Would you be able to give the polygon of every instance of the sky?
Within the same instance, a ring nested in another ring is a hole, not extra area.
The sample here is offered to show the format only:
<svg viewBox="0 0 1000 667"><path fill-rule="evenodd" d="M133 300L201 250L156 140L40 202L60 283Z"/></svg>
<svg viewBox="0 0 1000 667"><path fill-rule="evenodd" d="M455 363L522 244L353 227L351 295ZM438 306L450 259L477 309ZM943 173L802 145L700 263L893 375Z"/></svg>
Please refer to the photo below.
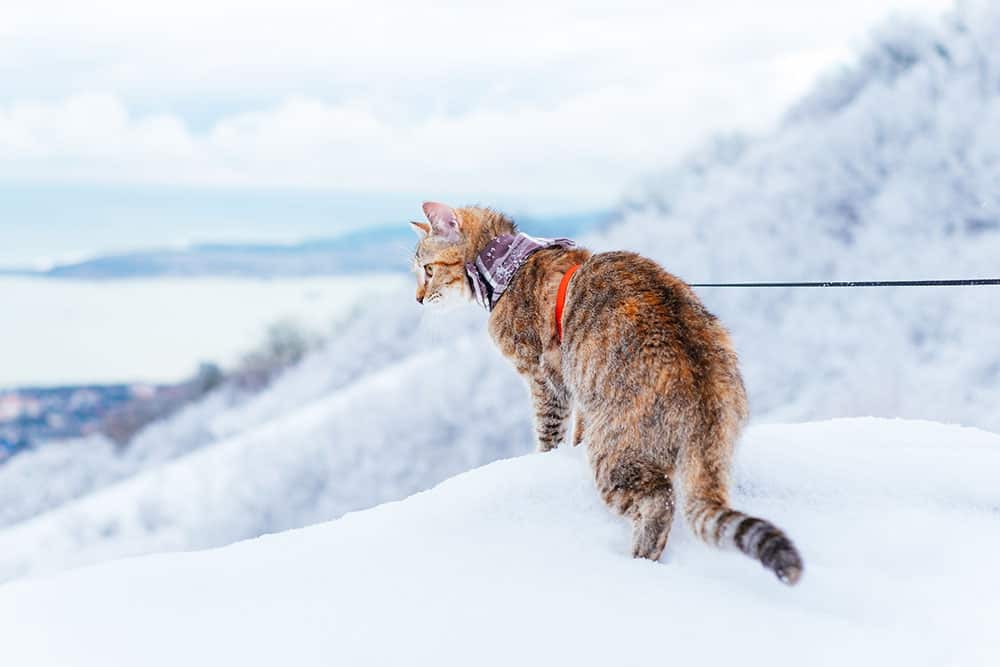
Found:
<svg viewBox="0 0 1000 667"><path fill-rule="evenodd" d="M329 2L218 0L35 2L5 5L0 32L0 190L21 203L0 208L0 265L38 255L38 243L58 254L84 253L122 238L122 227L137 226L177 199L170 193L197 192L196 203L136 236L162 242L166 230L197 217L197 202L222 192L206 209L218 208L241 193L275 193L271 206L279 211L303 192L323 192L347 211L330 217L330 231L415 214L422 199L488 203L535 214L611 208L625 189L646 172L676 160L715 131L764 132L821 72L847 65L873 25L895 12L934 16L948 9L951 0L841 0L833 4L792 0L600 3L540 0L482 4L365 1ZM227 225L211 215L185 235L206 241L235 236L274 238L316 236L327 228L275 216L268 225L238 216ZM112 224L90 202L89 189L106 193L152 192L151 201ZM77 217L60 223L41 209L61 200ZM358 214L383 194L387 203Z"/></svg>

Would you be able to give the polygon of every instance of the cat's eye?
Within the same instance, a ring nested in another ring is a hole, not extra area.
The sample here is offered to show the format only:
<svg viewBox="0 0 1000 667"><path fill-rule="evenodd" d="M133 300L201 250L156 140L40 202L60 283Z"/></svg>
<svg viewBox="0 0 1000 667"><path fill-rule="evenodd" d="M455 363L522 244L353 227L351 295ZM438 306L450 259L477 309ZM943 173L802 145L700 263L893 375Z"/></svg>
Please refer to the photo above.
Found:
<svg viewBox="0 0 1000 667"><path fill-rule="evenodd" d="M433 275L433 265L429 264L428 264L424 267L427 277L432 277Z"/></svg>

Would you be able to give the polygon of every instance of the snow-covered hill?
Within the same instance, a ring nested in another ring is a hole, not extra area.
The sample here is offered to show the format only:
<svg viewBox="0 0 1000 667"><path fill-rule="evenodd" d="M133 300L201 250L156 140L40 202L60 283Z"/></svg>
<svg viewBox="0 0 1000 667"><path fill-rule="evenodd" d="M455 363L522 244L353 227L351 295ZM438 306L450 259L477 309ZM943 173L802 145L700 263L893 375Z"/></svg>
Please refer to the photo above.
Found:
<svg viewBox="0 0 1000 667"><path fill-rule="evenodd" d="M312 303L314 321L323 321L333 332L326 346L310 355L307 361L287 371L261 393L251 397L227 391L214 392L167 419L151 424L123 449L101 436L50 444L22 453L0 467L0 528L17 523L101 489L109 485L253 428L267 421L348 386L366 373L373 373L414 352L409 336L417 324L417 310L410 302L410 288L392 289L393 279L340 279L340 287L352 293L340 299L339 309L322 300ZM359 316L358 303L365 303L363 316ZM188 321L187 326L196 328L202 324Z"/></svg>
<svg viewBox="0 0 1000 667"><path fill-rule="evenodd" d="M941 25L926 25L898 19L877 29L855 66L831 74L789 112L785 121L770 134L755 139L723 138L681 164L653 177L631 194L623 222L592 242L601 249L628 248L646 253L689 282L1000 277L1000 6L992 0L967 0ZM741 353L755 414L779 421L870 414L927 418L1000 429L1000 289L992 287L889 290L701 290L702 295L733 332Z"/></svg>
<svg viewBox="0 0 1000 667"><path fill-rule="evenodd" d="M211 664L270 665L510 665L632 665L658 663L769 665L994 665L1000 662L1000 637L994 629L1000 610L1000 581L993 561L1000 546L1000 499L995 472L1000 469L1000 435L930 423L865 419L753 428L744 441L735 466L738 505L774 519L794 536L804 555L807 570L798 588L784 588L757 564L737 554L712 551L677 524L661 565L628 557L629 527L601 505L581 450L568 448L499 462L456 477L427 492L325 524L204 552L150 556L0 587L0 663L22 667Z"/></svg>
<svg viewBox="0 0 1000 667"><path fill-rule="evenodd" d="M23 575L155 551L204 548L330 519L425 489L447 477L499 458L528 452L532 448L529 406L526 391L500 355L487 349L480 313L448 324L452 339L424 347L415 341L434 336L436 321L404 331L392 325L407 322L403 317L385 322L383 309L376 306L319 355L290 373L256 401L221 413L211 425L221 439L168 463L140 467L134 476L0 531L0 581ZM440 395L414 397L429 378L440 376L447 367L448 386ZM37 482L10 475L11 491Z"/></svg>

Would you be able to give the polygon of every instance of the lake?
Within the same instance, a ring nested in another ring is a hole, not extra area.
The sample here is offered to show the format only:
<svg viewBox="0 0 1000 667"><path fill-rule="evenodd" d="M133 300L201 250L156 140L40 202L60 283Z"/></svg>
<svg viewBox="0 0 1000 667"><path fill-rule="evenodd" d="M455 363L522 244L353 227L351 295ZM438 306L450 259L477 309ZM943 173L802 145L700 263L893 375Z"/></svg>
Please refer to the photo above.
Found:
<svg viewBox="0 0 1000 667"><path fill-rule="evenodd" d="M268 325L279 320L292 320L317 333L329 331L339 317L345 317L357 303L384 295L408 283L400 275L354 275L334 277L273 279L231 278L170 278L94 281L9 277L0 280L0 387L129 382L172 382L191 376L200 361L212 361L226 366L263 341Z"/></svg>

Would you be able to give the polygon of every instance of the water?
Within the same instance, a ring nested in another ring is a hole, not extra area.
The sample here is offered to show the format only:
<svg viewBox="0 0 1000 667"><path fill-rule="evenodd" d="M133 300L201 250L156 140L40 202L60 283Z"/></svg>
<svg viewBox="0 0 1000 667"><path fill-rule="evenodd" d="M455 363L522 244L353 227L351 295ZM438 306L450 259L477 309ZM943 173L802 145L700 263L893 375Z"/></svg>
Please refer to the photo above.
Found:
<svg viewBox="0 0 1000 667"><path fill-rule="evenodd" d="M76 281L35 278L0 278L0 312L6 325L0 328L0 387L132 382L176 382L192 375L203 360L228 365L262 341L269 324L288 319L315 333L324 334L357 304L397 288L407 281L401 276L370 275L269 280L222 278L167 278L134 280Z"/></svg>

